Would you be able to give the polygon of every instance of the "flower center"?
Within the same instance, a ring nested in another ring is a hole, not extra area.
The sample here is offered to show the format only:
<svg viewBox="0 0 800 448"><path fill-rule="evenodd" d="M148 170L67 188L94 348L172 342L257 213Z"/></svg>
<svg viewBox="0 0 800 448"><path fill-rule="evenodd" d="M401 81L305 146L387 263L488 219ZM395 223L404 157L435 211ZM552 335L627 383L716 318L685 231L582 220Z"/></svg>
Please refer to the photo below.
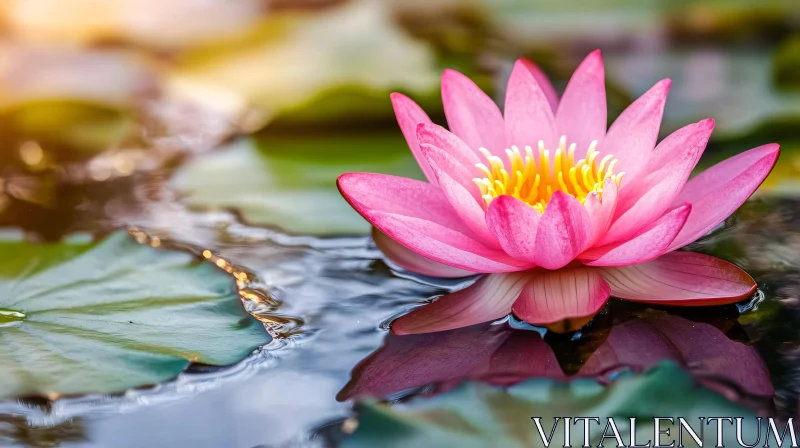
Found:
<svg viewBox="0 0 800 448"><path fill-rule="evenodd" d="M591 142L585 157L575 162L575 143L566 148L566 137L562 136L551 162L551 152L545 148L542 140L538 141L538 153L536 157L531 146L526 146L524 155L516 145L505 150L511 166L509 171L500 158L493 155L485 148L478 148L489 164L479 163L475 165L486 177L473 179L480 189L487 208L496 197L502 195L509 195L521 200L537 210L543 213L554 192L561 191L574 197L583 203L592 191L602 198L604 181L610 177L619 185L625 173L614 174L613 170L618 161L611 155L607 155L598 161L599 153L596 149L597 141Z"/></svg>

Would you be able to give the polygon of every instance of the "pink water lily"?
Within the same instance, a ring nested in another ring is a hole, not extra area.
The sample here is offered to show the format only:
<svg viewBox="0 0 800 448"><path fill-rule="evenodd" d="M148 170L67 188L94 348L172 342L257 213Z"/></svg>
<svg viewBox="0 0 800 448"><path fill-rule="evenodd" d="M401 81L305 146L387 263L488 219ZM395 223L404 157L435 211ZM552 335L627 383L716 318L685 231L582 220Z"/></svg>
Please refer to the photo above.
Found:
<svg viewBox="0 0 800 448"><path fill-rule="evenodd" d="M714 123L710 118L681 128L656 144L670 80L662 80L625 109L608 130L603 62L599 51L592 52L577 68L560 99L543 72L528 60L517 60L508 82L504 112L466 76L448 69L442 76L442 98L450 131L433 123L417 104L399 93L391 96L399 125L428 182L381 174L347 173L338 178L339 189L348 202L375 227L374 240L389 260L410 271L437 277L461 277L488 273L472 287L447 295L396 320L391 329L399 334L441 331L498 319L512 312L523 320L559 331L571 331L587 323L611 297L681 307L733 303L753 294L756 286L752 278L733 264L706 255L676 250L708 233L748 199L770 172L780 153L777 143L760 146L726 160L688 180L711 135Z"/></svg>

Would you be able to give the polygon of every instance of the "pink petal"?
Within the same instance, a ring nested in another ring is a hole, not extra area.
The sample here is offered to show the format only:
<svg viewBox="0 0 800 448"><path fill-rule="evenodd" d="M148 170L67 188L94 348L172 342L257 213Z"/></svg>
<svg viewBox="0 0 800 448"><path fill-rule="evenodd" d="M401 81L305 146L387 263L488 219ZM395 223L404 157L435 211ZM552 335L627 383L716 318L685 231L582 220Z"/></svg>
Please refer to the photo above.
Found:
<svg viewBox="0 0 800 448"><path fill-rule="evenodd" d="M535 147L539 140L543 140L546 146L551 147L556 144L555 123L552 111L547 99L528 68L521 61L517 61L511 74L508 84L505 105L505 126L508 147L515 145L522 149L527 145Z"/></svg>
<svg viewBox="0 0 800 448"><path fill-rule="evenodd" d="M429 182L437 186L435 178L432 171L425 160L419 149L419 144L417 136L417 125L420 123L432 123L430 119L427 115L413 100L402 94L394 92L390 96L398 123L405 138L416 160Z"/></svg>
<svg viewBox="0 0 800 448"><path fill-rule="evenodd" d="M513 305L513 312L524 321L534 324L543 325L556 332L564 332L576 330L586 324L603 306L609 297L610 289L597 270L585 267L578 267L553 271L543 271L536 274L525 286L519 298Z"/></svg>
<svg viewBox="0 0 800 448"><path fill-rule="evenodd" d="M486 222L491 233L500 244L504 251L516 259L522 260L533 263L536 250L536 236L541 214L520 200L508 195L502 195L493 200L486 212Z"/></svg>
<svg viewBox="0 0 800 448"><path fill-rule="evenodd" d="M624 187L613 224L601 241L605 244L623 240L642 229L667 210L686 182L705 148L714 126L713 120L704 120L676 131L661 142L654 151L654 161L658 164L652 166L652 171L645 175L641 175Z"/></svg>
<svg viewBox="0 0 800 448"><path fill-rule="evenodd" d="M703 153L713 131L715 126L715 120L708 118L685 126L677 130L668 136L657 145L653 151L645 169L645 173L653 173L658 171L669 165L674 159L683 157L683 153L688 152L699 152L698 158ZM698 148L686 151L687 147Z"/></svg>
<svg viewBox="0 0 800 448"><path fill-rule="evenodd" d="M368 221L398 243L420 255L449 266L473 272L502 272L520 270L519 264L499 249L489 248L482 244L456 214L440 189L424 182L393 176L368 173L347 173L338 178L338 186L346 200Z"/></svg>
<svg viewBox="0 0 800 448"><path fill-rule="evenodd" d="M548 269L558 269L570 263L585 247L591 231L591 222L587 211L577 199L560 191L556 191L548 204L540 221L536 237L536 245L535 264Z"/></svg>
<svg viewBox="0 0 800 448"><path fill-rule="evenodd" d="M464 327L505 317L510 312L512 304L517 298L524 285L530 277L530 273L513 273L489 275L485 276L469 287L446 295L397 319L392 325L392 332L396 334L410 334L434 332Z"/></svg>
<svg viewBox="0 0 800 448"><path fill-rule="evenodd" d="M605 246L622 242L630 239L663 214L665 209L671 205L672 201L681 185L675 185L670 178L655 185L631 208L620 216L616 217L607 231L599 240L598 245ZM615 214L619 213L620 205L619 203Z"/></svg>
<svg viewBox="0 0 800 448"><path fill-rule="evenodd" d="M432 123L420 123L417 127L417 137L420 144L427 144L434 146L443 150L466 167L473 173L475 165L482 162L478 152L470 147L454 134L440 126Z"/></svg>
<svg viewBox="0 0 800 448"><path fill-rule="evenodd" d="M473 179L478 175L473 169L473 165L465 165L456 158L451 155L448 151L435 145L423 142L420 146L421 151L426 161L434 173L434 177L439 181L437 171L441 171L445 174L453 181L467 191L472 198L475 204L482 204L478 207L481 211L481 216L483 216L483 210L482 205L484 202L479 188L474 184ZM447 197L447 192L441 184L440 186ZM432 167L434 163L438 168Z"/></svg>
<svg viewBox="0 0 800 448"><path fill-rule="evenodd" d="M390 238L416 253L437 262L460 269L480 273L489 273L512 272L528 268L499 250L487 247L476 240L464 234L433 222L418 218L391 213L376 211L367 211L363 215L366 219Z"/></svg>
<svg viewBox="0 0 800 448"><path fill-rule="evenodd" d="M601 199L596 192L592 192L588 195L584 204L591 221L591 233L586 247L592 247L607 231L612 221L618 200L618 187L616 182L610 178L605 180Z"/></svg>
<svg viewBox="0 0 800 448"><path fill-rule="evenodd" d="M373 228L372 236L375 243L379 250L392 262L409 271L428 276L442 278L460 278L475 275L476 273L455 268L436 262L415 253L396 242L377 229Z"/></svg>
<svg viewBox="0 0 800 448"><path fill-rule="evenodd" d="M604 76L604 67L600 50L595 50L587 56L573 74L562 96L556 115L556 139L565 134L569 143L576 143L576 159L583 157L593 139L601 142L606 133L607 115L606 96Z"/></svg>
<svg viewBox="0 0 800 448"><path fill-rule="evenodd" d="M646 229L631 239L625 242L591 249L580 256L581 260L590 260L586 264L592 266L622 266L646 262L658 257L664 253L684 225L691 210L691 205L686 204L667 213Z"/></svg>
<svg viewBox="0 0 800 448"><path fill-rule="evenodd" d="M670 251L679 248L706 234L734 212L739 206L751 196L771 171L779 155L779 144L768 144L750 150L719 163L701 173L687 183L673 203L688 202L692 204L693 209L684 227L670 247Z"/></svg>
<svg viewBox="0 0 800 448"><path fill-rule="evenodd" d="M490 247L499 247L493 236L489 232L486 222L486 214L480 201L480 192L477 186L471 182L470 172L459 162L441 149L422 143L421 148L428 162L433 170L440 187L445 196L457 214L468 228L478 237L479 241Z"/></svg>
<svg viewBox="0 0 800 448"><path fill-rule="evenodd" d="M613 154L619 161L615 171L624 172L628 175L622 183L631 182L646 165L656 143L663 114L664 107L671 82L668 78L656 84L624 110L611 126L602 145L602 153L607 154Z"/></svg>
<svg viewBox="0 0 800 448"><path fill-rule="evenodd" d="M501 153L505 146L505 137L503 117L499 109L492 99L487 95L470 79L458 72L449 69L444 71L442 78L442 97L445 113L450 130L473 149L483 147L495 153Z"/></svg>
<svg viewBox="0 0 800 448"><path fill-rule="evenodd" d="M666 254L654 260L641 264L626 267L600 268L601 275L611 287L611 294L619 298L641 302L682 306L695 306L718 305L734 303L752 295L756 288L756 283L749 275L735 265L711 256L692 252L677 251Z"/></svg>
<svg viewBox="0 0 800 448"><path fill-rule="evenodd" d="M344 197L358 213L364 216L367 211L376 210L420 218L471 236L475 236L462 222L440 189L432 184L416 180L396 176L371 173L345 173L337 179L337 186ZM428 162L423 158L424 163L429 166Z"/></svg>
<svg viewBox="0 0 800 448"><path fill-rule="evenodd" d="M559 97L555 89L547 76L540 68L540 67L528 58L520 58L519 62L527 68L533 76L545 97L550 105L553 114L555 114L557 110L559 101Z"/></svg>
<svg viewBox="0 0 800 448"><path fill-rule="evenodd" d="M654 154L658 164L654 166L654 172L640 176L622 189L622 194L612 226L601 240L601 244L606 244L627 239L666 211L680 191L703 153L714 126L714 120L704 120L680 129L674 132L657 146Z"/></svg>

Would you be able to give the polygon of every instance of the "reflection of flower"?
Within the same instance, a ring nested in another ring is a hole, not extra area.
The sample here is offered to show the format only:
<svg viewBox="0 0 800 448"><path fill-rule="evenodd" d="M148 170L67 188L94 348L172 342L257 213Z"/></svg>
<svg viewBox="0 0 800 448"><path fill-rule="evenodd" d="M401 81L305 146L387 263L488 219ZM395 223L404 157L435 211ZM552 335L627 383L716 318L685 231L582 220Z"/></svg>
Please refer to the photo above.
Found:
<svg viewBox="0 0 800 448"><path fill-rule="evenodd" d="M438 391L468 380L476 380L498 385L511 385L533 377L544 377L562 380L569 378L562 369L553 350L537 332L514 330L505 325L489 325L485 324L431 334L398 336L391 334L387 336L382 347L354 367L351 380L336 398L344 400L360 396L385 397L395 393L436 383ZM703 383L722 392L736 392L725 387L730 384L749 395L771 397L774 392L768 370L754 348L729 339L713 325L694 322L661 311L651 312L640 318L635 318L613 325L605 340L595 349L574 375L580 377L597 377L621 368L647 369L663 359L670 359L685 367Z"/></svg>
<svg viewBox="0 0 800 448"><path fill-rule="evenodd" d="M713 229L751 195L769 173L779 154L778 144L765 145L727 159L686 183L712 132L713 120L703 120L678 130L655 146L670 80L662 80L625 110L606 132L606 106L603 65L599 50L589 55L577 69L560 100L546 77L530 61L517 61L508 84L504 114L475 84L454 70L443 73L442 94L450 132L434 124L410 99L396 93L392 98L401 129L429 182L368 173L348 173L338 179L341 192L354 208L376 227L376 242L387 257L406 269L428 275L450 278L490 272L473 288L447 296L397 320L392 329L397 333L418 333L458 328L503 317L511 311L528 322L564 332L581 326L597 313L610 295L630 300L688 306L737 302L753 292L756 284L746 273L726 262L704 255L674 251Z"/></svg>

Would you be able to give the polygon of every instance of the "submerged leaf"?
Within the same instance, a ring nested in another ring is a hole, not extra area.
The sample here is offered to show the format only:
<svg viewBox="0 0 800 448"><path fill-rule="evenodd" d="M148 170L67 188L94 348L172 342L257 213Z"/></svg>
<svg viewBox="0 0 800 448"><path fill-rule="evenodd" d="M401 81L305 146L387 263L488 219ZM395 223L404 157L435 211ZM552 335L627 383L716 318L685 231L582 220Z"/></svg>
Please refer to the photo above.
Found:
<svg viewBox="0 0 800 448"><path fill-rule="evenodd" d="M139 244L122 231L98 243L76 242L42 245L13 240L0 241L4 256L0 261L0 379L0 398L31 395L54 396L62 394L109 393L168 380L182 371L192 362L219 365L235 364L270 339L262 325L244 311L231 277L211 264L194 261L191 255L174 251L158 250Z"/></svg>

